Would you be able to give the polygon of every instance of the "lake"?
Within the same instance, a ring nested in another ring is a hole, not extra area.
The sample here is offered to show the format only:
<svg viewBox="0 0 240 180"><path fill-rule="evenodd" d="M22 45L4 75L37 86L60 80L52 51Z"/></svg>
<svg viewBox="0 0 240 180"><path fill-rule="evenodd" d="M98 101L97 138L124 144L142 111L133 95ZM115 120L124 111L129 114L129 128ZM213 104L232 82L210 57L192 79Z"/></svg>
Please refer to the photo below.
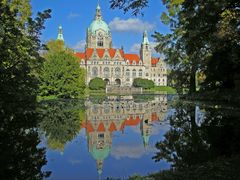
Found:
<svg viewBox="0 0 240 180"><path fill-rule="evenodd" d="M201 177L209 179L235 179L239 178L240 126L240 107L216 102L203 102L183 101L172 95L155 95L143 94L141 95L117 96L92 96L84 100L60 100L42 101L37 107L36 111L27 109L20 105L11 104L4 113L1 129L1 139L5 143L1 143L1 165L0 176L5 177L10 175L10 179L43 179L64 180L81 179L85 180L104 179L126 179L131 176L136 175L146 176L151 173L156 173L163 170L172 173L169 169L173 169L179 179L186 179L185 175L195 180Z"/></svg>

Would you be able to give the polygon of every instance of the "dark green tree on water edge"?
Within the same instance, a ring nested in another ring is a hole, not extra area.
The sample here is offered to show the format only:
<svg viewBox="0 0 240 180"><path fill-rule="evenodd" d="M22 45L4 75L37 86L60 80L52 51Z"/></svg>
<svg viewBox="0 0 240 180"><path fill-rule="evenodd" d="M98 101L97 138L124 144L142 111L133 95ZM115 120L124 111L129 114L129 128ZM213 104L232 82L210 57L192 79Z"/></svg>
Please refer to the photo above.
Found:
<svg viewBox="0 0 240 180"><path fill-rule="evenodd" d="M0 4L0 84L0 117L1 121L0 126L0 136L1 140L0 145L0 159L1 163L0 168L0 179L42 179L45 177L49 176L49 172L42 172L42 166L46 164L45 152L44 148L39 148L37 147L40 141L36 129L38 117L35 111L36 97L38 90L38 81L37 77L38 69L41 65L42 59L38 53L42 46L39 39L43 27L44 20L50 17L50 10L38 14L38 16L33 20L27 12L29 6L16 8L17 2L13 1L1 1Z"/></svg>
<svg viewBox="0 0 240 180"><path fill-rule="evenodd" d="M61 98L76 98L81 96L84 94L85 86L85 70L79 67L77 59L71 50L64 47L63 41L56 40L58 41L49 41L47 45L48 49L47 53L43 55L46 59L40 74L40 96L55 96Z"/></svg>
<svg viewBox="0 0 240 180"><path fill-rule="evenodd" d="M196 86L197 76L200 75L204 77L203 81L200 85L201 91L220 91L226 89L235 90L239 90L240 86L240 72L239 74L240 63L240 0L234 0L229 1L223 0L207 0L203 1L191 0L163 0L163 4L167 7L167 12L164 12L161 17L162 22L170 26L171 33L164 35L160 33L156 32L153 36L158 44L155 49L160 53L163 53L172 70L170 76L173 80L177 89L181 94L184 90L193 93L196 91ZM141 13L143 8L148 6L148 0L110 0L112 8L119 8L125 10L123 12L132 11L134 15Z"/></svg>

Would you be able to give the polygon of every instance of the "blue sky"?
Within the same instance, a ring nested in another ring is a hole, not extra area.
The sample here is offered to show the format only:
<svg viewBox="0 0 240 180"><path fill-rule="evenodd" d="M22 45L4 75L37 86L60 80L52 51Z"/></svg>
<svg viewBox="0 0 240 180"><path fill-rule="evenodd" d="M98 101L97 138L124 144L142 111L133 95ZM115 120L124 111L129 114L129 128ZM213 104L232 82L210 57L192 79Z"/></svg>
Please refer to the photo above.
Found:
<svg viewBox="0 0 240 180"><path fill-rule="evenodd" d="M56 39L57 35L57 29L60 24L63 26L64 36L66 45L77 50L77 51L81 51L84 46L86 35L86 30L90 25L94 17L97 4L97 0L31 0L33 11L33 15L36 15L37 12L42 11L46 9L52 9L52 18L46 22L46 27L41 38L43 42L45 42L51 39ZM161 23L160 18L161 13L165 10L161 0L150 0L149 7L144 9L144 16L132 16L130 12L126 14L123 13L123 11L116 9L115 10L108 8L110 7L109 0L100 0L100 5L102 10L102 14L104 19L111 29L113 41L113 46L117 48L124 47L125 52L132 53L137 52L140 44L142 40L142 34L144 29L147 29L149 35L150 41L155 41L150 36L155 31L165 33L169 31L168 27Z"/></svg>

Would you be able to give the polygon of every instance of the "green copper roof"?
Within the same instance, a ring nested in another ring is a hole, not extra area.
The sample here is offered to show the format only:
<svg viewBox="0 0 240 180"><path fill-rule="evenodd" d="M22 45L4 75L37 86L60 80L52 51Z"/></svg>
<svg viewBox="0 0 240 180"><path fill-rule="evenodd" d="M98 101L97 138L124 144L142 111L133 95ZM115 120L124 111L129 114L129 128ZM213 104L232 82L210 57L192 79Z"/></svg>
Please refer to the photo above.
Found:
<svg viewBox="0 0 240 180"><path fill-rule="evenodd" d="M60 25L58 29L58 33L57 40L65 41L64 40L63 33L63 29L61 25Z"/></svg>
<svg viewBox="0 0 240 180"><path fill-rule="evenodd" d="M143 44L149 44L148 36L147 35L147 31L144 31L143 40Z"/></svg>
<svg viewBox="0 0 240 180"><path fill-rule="evenodd" d="M90 150L91 153L95 160L103 160L107 157L110 152L110 148L107 146L102 149L97 149L95 144L92 149L93 150Z"/></svg>
<svg viewBox="0 0 240 180"><path fill-rule="evenodd" d="M101 29L108 33L109 33L110 30L109 29L108 25L102 20L94 20L91 24L89 28L90 31L94 34L95 34L97 30Z"/></svg>
<svg viewBox="0 0 240 180"><path fill-rule="evenodd" d="M149 143L149 140L150 136L148 135L143 135L144 144L145 148Z"/></svg>

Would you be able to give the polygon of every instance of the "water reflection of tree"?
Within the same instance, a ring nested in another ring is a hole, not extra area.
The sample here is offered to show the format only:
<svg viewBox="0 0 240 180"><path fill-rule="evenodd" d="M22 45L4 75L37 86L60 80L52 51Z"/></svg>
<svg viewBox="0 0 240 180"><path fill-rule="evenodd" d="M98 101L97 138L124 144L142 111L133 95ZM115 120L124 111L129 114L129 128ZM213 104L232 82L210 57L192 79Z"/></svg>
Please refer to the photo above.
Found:
<svg viewBox="0 0 240 180"><path fill-rule="evenodd" d="M37 147L40 141L39 138L37 130L36 132L37 116L34 106L33 102L29 101L25 101L21 102L17 101L11 102L13 100L9 98L9 102L5 102L4 104L0 104L1 111L0 112L0 117L1 121L0 128L0 140L1 138L0 147L0 162L0 179L42 179L50 175L50 172L42 172L41 169L46 163L45 153L45 149Z"/></svg>
<svg viewBox="0 0 240 180"><path fill-rule="evenodd" d="M239 122L240 113L232 109L216 108L208 106L204 108L205 117L199 125L196 120L197 114L195 114L196 110L194 105L178 103L176 106L176 113L169 118L171 127L169 131L165 135L165 139L157 143L156 146L158 150L154 158L157 162L164 159L172 164L172 169L169 171L164 171L154 178L164 177L167 179L205 179L203 178L212 179L237 179L239 176L240 168L238 165L240 158L239 154L240 150L240 120Z"/></svg>
<svg viewBox="0 0 240 180"><path fill-rule="evenodd" d="M41 116L42 121L40 123L40 128L46 135L48 143L48 146L52 149L57 149L63 152L64 146L67 142L72 140L77 134L79 131L81 127L81 121L83 120L84 116L84 111L83 102L79 102L74 100L65 101L67 100L63 101L54 101L46 102L42 103L39 109Z"/></svg>

